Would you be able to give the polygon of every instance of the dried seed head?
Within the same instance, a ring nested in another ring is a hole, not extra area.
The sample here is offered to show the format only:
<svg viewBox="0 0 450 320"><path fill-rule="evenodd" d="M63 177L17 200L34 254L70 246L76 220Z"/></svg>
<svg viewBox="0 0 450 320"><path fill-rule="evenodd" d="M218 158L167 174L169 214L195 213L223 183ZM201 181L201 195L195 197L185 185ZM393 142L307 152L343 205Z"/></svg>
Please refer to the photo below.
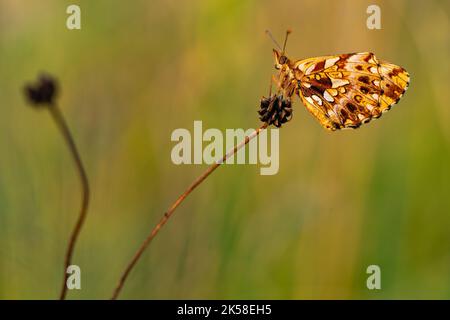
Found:
<svg viewBox="0 0 450 320"><path fill-rule="evenodd" d="M270 125L274 125L279 128L285 123L291 120L292 116L292 107L290 99L285 99L283 95L279 94L280 95L272 95L268 98L264 97L261 100L260 104L260 108L258 112L260 116L260 120Z"/></svg>
<svg viewBox="0 0 450 320"><path fill-rule="evenodd" d="M51 76L47 74L41 74L38 78L37 82L31 84L27 84L24 89L26 96L31 104L37 106L47 105L51 105L55 96L57 92L57 83L55 79Z"/></svg>

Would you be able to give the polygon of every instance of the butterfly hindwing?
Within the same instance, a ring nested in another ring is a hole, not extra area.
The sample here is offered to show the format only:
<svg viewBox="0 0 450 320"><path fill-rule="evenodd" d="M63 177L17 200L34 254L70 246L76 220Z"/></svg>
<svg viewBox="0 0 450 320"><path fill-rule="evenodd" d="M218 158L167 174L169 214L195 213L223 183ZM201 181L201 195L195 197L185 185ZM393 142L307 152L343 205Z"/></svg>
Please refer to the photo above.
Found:
<svg viewBox="0 0 450 320"><path fill-rule="evenodd" d="M409 75L403 68L377 59L373 53L359 53L320 57L297 61L293 67L300 69L299 87L298 93L306 107L319 121L325 128L330 130L359 127L363 123L369 122L373 118L377 118L399 100L409 84Z"/></svg>

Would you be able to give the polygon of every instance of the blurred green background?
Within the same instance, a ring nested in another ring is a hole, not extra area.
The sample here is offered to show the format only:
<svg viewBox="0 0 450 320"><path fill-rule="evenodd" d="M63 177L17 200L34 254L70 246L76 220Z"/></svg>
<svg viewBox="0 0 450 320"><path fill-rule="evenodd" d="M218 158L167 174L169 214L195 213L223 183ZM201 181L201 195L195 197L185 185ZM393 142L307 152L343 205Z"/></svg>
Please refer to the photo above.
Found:
<svg viewBox="0 0 450 320"><path fill-rule="evenodd" d="M187 199L152 244L128 279L120 298L141 299L186 298L249 299L311 299L450 298L450 208L449 1L314 1L216 1L140 0L132 1L0 0L0 299L57 299L62 278L63 254L80 206L80 184L67 149L48 113L28 108L21 91L25 81L34 80L38 72L47 71L59 78L61 89L59 103L75 137L91 181L92 199L88 218L72 261L82 269L82 290L68 292L71 299L109 298L124 266L167 207L206 166L173 164L170 159L172 131L177 128L193 129L193 120L202 120L204 128L249 128L259 126L256 112L260 97L267 94L270 77L273 73L272 44L263 31L269 28L280 41L287 27L293 30L288 46L288 55L293 59L370 50L380 58L405 67L411 75L411 87L398 105L380 119L357 130L327 133L296 99L293 120L280 131L280 171L275 176L261 176L256 165L232 165L221 167ZM66 29L66 7L71 4L81 5L82 30ZM382 290L366 289L366 268L373 263L381 267ZM367 5L381 6L382 30L366 29Z"/></svg>

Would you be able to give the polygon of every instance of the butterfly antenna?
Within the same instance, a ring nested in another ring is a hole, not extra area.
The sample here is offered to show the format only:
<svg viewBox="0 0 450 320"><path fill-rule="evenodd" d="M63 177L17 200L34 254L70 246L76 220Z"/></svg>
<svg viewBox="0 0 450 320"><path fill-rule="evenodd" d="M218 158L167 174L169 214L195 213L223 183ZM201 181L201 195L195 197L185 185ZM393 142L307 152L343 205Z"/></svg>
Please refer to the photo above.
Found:
<svg viewBox="0 0 450 320"><path fill-rule="evenodd" d="M285 52L286 46L289 34L292 32L289 28L286 32L285 38L282 51L283 55Z"/></svg>
<svg viewBox="0 0 450 320"><path fill-rule="evenodd" d="M277 47L281 50L281 47L280 46L274 38L272 34L269 30L264 31L266 32L266 33L271 39L276 46Z"/></svg>

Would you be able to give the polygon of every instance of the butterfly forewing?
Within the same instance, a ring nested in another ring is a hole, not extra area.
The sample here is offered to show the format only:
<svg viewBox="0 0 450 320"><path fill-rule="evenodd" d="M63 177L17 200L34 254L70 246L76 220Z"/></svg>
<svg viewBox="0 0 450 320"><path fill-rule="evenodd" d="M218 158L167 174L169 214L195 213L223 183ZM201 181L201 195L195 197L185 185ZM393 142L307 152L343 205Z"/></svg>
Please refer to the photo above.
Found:
<svg viewBox="0 0 450 320"><path fill-rule="evenodd" d="M377 59L374 54L365 52L313 58L297 61L294 65L294 70L299 69L299 95L309 111L314 115L325 128L331 130L347 128L356 128L374 118L380 117L382 112L386 111L399 100L409 84L409 75L403 68Z"/></svg>

